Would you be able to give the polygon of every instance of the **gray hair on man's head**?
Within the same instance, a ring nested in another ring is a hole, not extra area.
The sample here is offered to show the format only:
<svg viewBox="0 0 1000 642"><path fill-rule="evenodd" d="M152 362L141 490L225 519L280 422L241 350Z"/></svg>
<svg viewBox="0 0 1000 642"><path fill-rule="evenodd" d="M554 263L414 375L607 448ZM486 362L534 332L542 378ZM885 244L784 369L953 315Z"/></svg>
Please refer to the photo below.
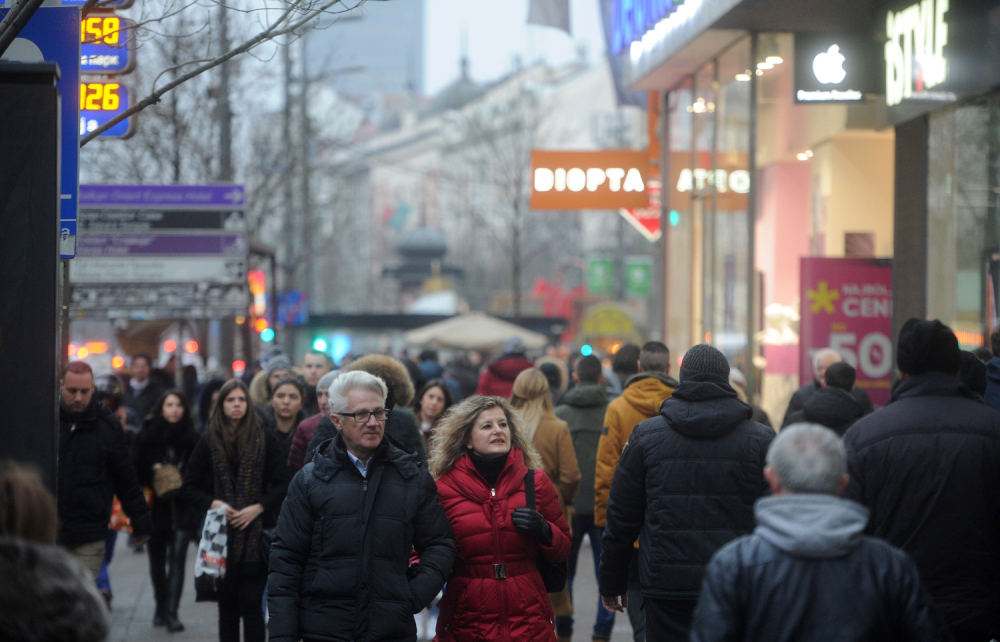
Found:
<svg viewBox="0 0 1000 642"><path fill-rule="evenodd" d="M830 348L823 348L814 353L812 363L814 371L819 369L819 361L832 357L834 358L834 362L842 361L843 357L837 350Z"/></svg>
<svg viewBox="0 0 1000 642"><path fill-rule="evenodd" d="M831 430L818 424L798 423L784 428L773 441L768 450L766 461L777 476L782 488L789 493L804 493L837 495L840 491L843 478L847 471L846 454L841 438Z"/></svg>
<svg viewBox="0 0 1000 642"><path fill-rule="evenodd" d="M348 403L347 394L354 389L363 389L372 391L380 395L384 407L388 392L387 386L382 379L364 371L353 371L347 373L343 373L336 377L329 389L329 400L331 413L342 413L348 411Z"/></svg>

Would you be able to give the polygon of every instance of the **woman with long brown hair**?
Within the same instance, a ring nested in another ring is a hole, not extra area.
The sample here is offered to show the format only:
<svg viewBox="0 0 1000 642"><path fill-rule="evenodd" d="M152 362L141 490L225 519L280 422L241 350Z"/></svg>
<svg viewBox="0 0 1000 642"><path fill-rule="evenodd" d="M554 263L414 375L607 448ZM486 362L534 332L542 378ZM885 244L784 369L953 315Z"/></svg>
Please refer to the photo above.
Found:
<svg viewBox="0 0 1000 642"><path fill-rule="evenodd" d="M427 381L414 398L411 404L411 408L415 414L426 446L429 452L431 447L430 443L433 430L444 414L454 403L451 388L441 379L437 378Z"/></svg>
<svg viewBox="0 0 1000 642"><path fill-rule="evenodd" d="M545 472L539 469L541 459L523 432L519 417L505 398L473 396L452 407L435 429L430 472L437 479L439 494L455 536L459 555L441 603L436 633L440 642L458 642L488 640L555 640L554 617L538 562L556 563L568 558L571 537L554 489ZM530 481L536 498L534 509L529 507L526 481Z"/></svg>
<svg viewBox="0 0 1000 642"><path fill-rule="evenodd" d="M262 551L261 535L264 529L274 527L290 480L288 470L277 443L259 424L247 386L240 380L232 379L222 387L204 434L196 446L184 476L183 498L200 513L225 506L227 523L227 548L226 573L219 598L219 642L239 642L240 619L243 619L243 642L264 642L265 636L262 601L267 578L267 562Z"/></svg>

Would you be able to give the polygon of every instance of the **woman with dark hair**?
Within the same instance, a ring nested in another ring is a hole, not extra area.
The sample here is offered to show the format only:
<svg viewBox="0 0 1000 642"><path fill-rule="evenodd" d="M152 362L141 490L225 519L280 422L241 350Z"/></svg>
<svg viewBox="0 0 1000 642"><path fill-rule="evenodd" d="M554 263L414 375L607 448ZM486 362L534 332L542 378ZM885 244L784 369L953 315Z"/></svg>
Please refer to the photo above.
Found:
<svg viewBox="0 0 1000 642"><path fill-rule="evenodd" d="M452 391L443 379L437 378L428 381L420 390L414 398L411 407L415 414L428 451L430 451L430 442L434 427L443 415L454 403Z"/></svg>
<svg viewBox="0 0 1000 642"><path fill-rule="evenodd" d="M154 404L132 446L132 458L140 484L154 489L157 494L152 505L153 532L147 548L156 609L153 621L153 626L165 626L171 633L185 630L177 615L183 587L188 545L198 529L199 516L178 500L179 483L199 438L185 397L179 390L171 390L162 394Z"/></svg>
<svg viewBox="0 0 1000 642"><path fill-rule="evenodd" d="M263 642L265 638L262 601L267 578L267 559L263 556L261 537L263 530L274 526L288 487L289 473L277 443L259 423L253 408L248 388L241 380L232 379L222 387L205 432L198 441L184 476L182 499L200 515L211 509L225 507L228 533L226 571L219 599L219 642L239 642L240 622L242 618L244 642Z"/></svg>
<svg viewBox="0 0 1000 642"><path fill-rule="evenodd" d="M306 398L304 382L298 377L290 376L281 378L272 388L270 403L260 411L262 422L265 428L278 444L283 460L287 462L293 440L299 425L305 418L303 407Z"/></svg>

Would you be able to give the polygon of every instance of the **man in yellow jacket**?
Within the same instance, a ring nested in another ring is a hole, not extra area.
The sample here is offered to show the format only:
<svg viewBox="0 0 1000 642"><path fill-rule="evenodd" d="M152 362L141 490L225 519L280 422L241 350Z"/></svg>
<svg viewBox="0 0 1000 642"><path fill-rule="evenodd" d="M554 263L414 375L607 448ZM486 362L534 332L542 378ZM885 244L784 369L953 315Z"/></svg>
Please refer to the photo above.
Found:
<svg viewBox="0 0 1000 642"><path fill-rule="evenodd" d="M603 431L598 445L595 478L595 525L602 528L606 525L606 509L613 477L624 447L636 425L659 414L662 402L670 396L679 383L668 375L670 368L670 351L663 343L652 341L642 345L638 363L639 372L627 381L622 395L611 402L606 411ZM639 588L637 556L633 556L629 571L628 614L632 625L635 642L643 642L645 638L645 620Z"/></svg>

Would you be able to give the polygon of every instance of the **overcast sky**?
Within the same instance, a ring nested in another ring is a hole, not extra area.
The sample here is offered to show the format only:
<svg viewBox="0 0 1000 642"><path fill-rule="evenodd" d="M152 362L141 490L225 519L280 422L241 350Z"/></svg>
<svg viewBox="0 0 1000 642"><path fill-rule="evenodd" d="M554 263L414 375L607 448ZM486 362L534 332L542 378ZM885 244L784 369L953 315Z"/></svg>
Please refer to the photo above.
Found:
<svg viewBox="0 0 1000 642"><path fill-rule="evenodd" d="M529 0L426 0L425 93L432 95L457 77L462 50L463 33L466 33L471 77L482 82L495 79L512 70L514 57L519 56L525 65L540 59L556 66L576 59L578 45L585 45L589 61L595 62L605 50L597 0L570 0L572 37L557 29L526 24Z"/></svg>

